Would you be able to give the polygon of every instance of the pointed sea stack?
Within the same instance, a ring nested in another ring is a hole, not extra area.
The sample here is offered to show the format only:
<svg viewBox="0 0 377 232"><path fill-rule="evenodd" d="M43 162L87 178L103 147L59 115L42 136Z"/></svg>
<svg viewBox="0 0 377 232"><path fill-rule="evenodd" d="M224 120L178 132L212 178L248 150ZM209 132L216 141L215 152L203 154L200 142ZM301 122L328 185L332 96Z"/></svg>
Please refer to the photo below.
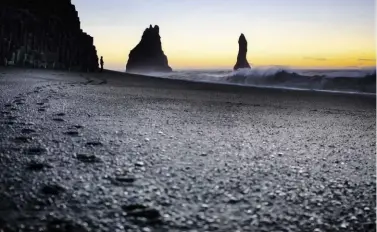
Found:
<svg viewBox="0 0 377 232"><path fill-rule="evenodd" d="M246 57L247 53L247 41L244 35L245 34L241 34L238 41L239 46L239 50L237 58L237 61L234 67L234 70L237 70L241 68L250 68L250 66L248 62Z"/></svg>
<svg viewBox="0 0 377 232"><path fill-rule="evenodd" d="M82 71L97 71L98 67L98 59L96 49L93 43L93 38L81 30L80 25L80 21L77 10L70 0L49 1L35 0L0 0L0 65L25 66L23 67L44 68L73 70Z"/></svg>
<svg viewBox="0 0 377 232"><path fill-rule="evenodd" d="M135 48L132 49L129 54L129 58L126 67L126 72L135 72L139 73L154 72L171 72L172 70L168 64L168 60L162 49L161 40L159 33L159 28L156 24L153 28L151 24L150 27L145 30L140 41Z"/></svg>

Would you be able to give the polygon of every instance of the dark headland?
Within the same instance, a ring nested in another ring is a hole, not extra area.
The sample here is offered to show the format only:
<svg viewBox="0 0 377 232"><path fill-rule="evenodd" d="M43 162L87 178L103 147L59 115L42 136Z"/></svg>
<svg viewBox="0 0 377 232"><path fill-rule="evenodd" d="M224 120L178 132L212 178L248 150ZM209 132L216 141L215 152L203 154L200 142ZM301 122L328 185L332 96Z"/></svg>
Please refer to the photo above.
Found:
<svg viewBox="0 0 377 232"><path fill-rule="evenodd" d="M31 1L1 0L0 4L1 18L1 38L6 38L1 45L2 57L28 68L0 67L0 232L11 232L103 232L238 231L312 231L316 232L345 231L363 232L375 231L376 221L376 142L376 95L357 95L298 91L173 80L105 70L104 72L67 72L66 69L93 70L97 68L97 57L91 37L81 31L76 10L69 1ZM145 56L142 46L134 49L140 56L132 54L131 69L170 70L157 39L153 40L157 60L149 61L152 67L144 66ZM24 64L9 54L19 54L24 45L31 58ZM156 39L156 26L148 30ZM47 62L47 69L36 67ZM47 59L45 54L55 54Z"/></svg>
<svg viewBox="0 0 377 232"><path fill-rule="evenodd" d="M70 0L49 1L35 0L0 0L0 66L5 65L10 65L26 67L57 69L83 71L96 71L98 68L98 59L96 49L93 43L93 38L84 32L80 27L80 21L75 7Z"/></svg>

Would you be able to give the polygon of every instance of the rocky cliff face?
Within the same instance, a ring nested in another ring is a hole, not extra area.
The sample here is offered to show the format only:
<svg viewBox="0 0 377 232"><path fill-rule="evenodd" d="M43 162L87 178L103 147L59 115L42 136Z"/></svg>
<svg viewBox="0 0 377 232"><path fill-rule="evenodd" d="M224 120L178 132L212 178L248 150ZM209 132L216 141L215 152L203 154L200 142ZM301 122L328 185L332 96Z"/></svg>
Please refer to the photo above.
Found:
<svg viewBox="0 0 377 232"><path fill-rule="evenodd" d="M142 36L141 40L135 48L130 51L129 58L126 67L126 72L135 72L142 73L155 71L158 72L168 72L172 71L168 64L168 60L162 49L161 40L159 33L159 28L156 24L153 28L151 24L150 27L145 30Z"/></svg>
<svg viewBox="0 0 377 232"><path fill-rule="evenodd" d="M70 0L49 1L39 0L0 0L0 65L11 65L31 67L64 69L86 71L94 71L98 69L98 59L96 49L93 43L93 38L81 30L79 17L74 5L72 5Z"/></svg>
<svg viewBox="0 0 377 232"><path fill-rule="evenodd" d="M237 61L234 67L234 71L235 70L242 68L250 68L250 66L248 62L246 57L247 53L247 41L244 35L245 34L241 34L238 41L239 46L239 50L237 58Z"/></svg>

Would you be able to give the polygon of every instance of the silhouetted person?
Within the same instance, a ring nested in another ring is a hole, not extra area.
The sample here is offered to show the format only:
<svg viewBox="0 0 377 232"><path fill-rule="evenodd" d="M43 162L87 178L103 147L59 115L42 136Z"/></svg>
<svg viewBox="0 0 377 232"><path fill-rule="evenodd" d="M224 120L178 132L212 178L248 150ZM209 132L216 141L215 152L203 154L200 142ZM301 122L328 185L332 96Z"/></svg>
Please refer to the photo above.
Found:
<svg viewBox="0 0 377 232"><path fill-rule="evenodd" d="M100 61L100 72L104 71L103 70L104 61L103 60L103 56L101 56Z"/></svg>

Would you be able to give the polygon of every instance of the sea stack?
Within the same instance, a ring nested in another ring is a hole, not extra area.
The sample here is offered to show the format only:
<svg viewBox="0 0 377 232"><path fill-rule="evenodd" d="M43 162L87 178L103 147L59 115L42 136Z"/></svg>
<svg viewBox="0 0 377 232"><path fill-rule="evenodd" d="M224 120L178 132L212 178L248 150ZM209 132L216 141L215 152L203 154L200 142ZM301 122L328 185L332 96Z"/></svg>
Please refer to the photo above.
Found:
<svg viewBox="0 0 377 232"><path fill-rule="evenodd" d="M80 29L80 22L77 11L70 0L49 1L11 0L2 0L0 4L0 65L24 66L27 67L40 68L63 69L81 71L98 71L98 59L96 49L93 43L93 38Z"/></svg>
<svg viewBox="0 0 377 232"><path fill-rule="evenodd" d="M234 67L234 70L237 70L241 68L250 68L250 66L248 62L246 57L247 53L247 41L244 35L245 34L241 34L238 41L239 47L238 55L237 57L237 61Z"/></svg>
<svg viewBox="0 0 377 232"><path fill-rule="evenodd" d="M161 40L159 33L159 26L155 25L153 28L151 24L150 27L145 29L140 42L137 45L137 46L130 51L128 61L126 67L126 72L146 73L149 72L171 72L172 70L168 64L168 60L162 49Z"/></svg>

